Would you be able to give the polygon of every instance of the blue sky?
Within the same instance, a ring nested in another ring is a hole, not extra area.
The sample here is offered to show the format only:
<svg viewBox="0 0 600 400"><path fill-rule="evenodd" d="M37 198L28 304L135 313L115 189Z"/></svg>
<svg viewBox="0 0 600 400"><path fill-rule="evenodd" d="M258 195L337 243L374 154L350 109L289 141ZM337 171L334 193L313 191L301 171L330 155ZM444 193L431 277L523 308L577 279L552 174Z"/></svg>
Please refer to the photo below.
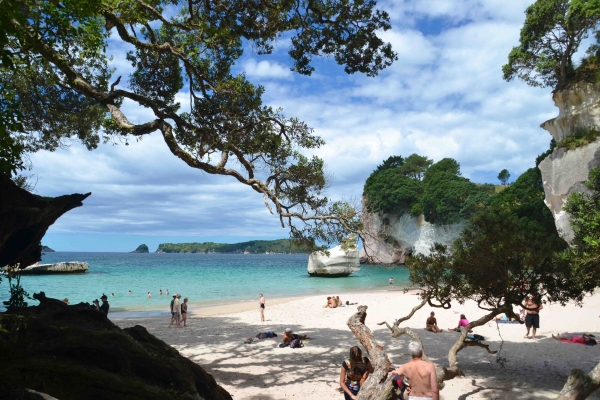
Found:
<svg viewBox="0 0 600 400"><path fill-rule="evenodd" d="M309 124L328 144L314 153L324 159L334 180L327 194L332 199L360 197L364 181L377 165L391 155L423 154L435 160L450 156L460 163L464 176L478 183L497 183L497 173L506 167L514 178L533 165L535 157L547 149L551 136L539 127L542 122L557 115L549 89L531 88L521 82L504 82L501 69L511 48L517 44L525 9L532 1L397 0L380 2L378 6L391 14L393 30L380 34L399 54L399 60L374 79L358 74L348 75L331 60L318 60L312 77L303 77L289 71L288 41L280 40L273 55L259 57L249 49L239 61L236 72L245 72L249 80L265 87L264 102L276 108L282 106L285 115L297 117ZM77 192L93 192L82 207L68 213L49 229L43 243L59 251L130 251L145 242L153 252L160 242L214 241L226 242L287 237L287 233L264 206L260 195L226 177L216 177L188 167L169 152L158 132L128 146L108 144L90 153L78 144L52 152L38 152L31 157L38 180L36 190L40 195L53 196ZM126 49L112 41L109 49L118 75L127 76L132 70L125 58ZM124 110L133 122L150 121L148 111L125 102ZM185 108L188 96L183 91L179 98Z"/></svg>

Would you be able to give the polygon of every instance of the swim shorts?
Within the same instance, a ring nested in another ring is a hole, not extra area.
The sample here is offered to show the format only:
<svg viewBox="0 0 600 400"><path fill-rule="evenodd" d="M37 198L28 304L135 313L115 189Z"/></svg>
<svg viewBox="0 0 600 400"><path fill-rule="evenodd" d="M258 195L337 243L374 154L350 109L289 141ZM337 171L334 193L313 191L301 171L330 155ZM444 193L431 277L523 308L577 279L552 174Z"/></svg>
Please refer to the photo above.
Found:
<svg viewBox="0 0 600 400"><path fill-rule="evenodd" d="M260 304L260 308L264 308L263 309L265 308L265 304Z"/></svg>
<svg viewBox="0 0 600 400"><path fill-rule="evenodd" d="M537 329L539 329L539 314L528 314L526 315L525 324L527 328L531 328L532 326Z"/></svg>

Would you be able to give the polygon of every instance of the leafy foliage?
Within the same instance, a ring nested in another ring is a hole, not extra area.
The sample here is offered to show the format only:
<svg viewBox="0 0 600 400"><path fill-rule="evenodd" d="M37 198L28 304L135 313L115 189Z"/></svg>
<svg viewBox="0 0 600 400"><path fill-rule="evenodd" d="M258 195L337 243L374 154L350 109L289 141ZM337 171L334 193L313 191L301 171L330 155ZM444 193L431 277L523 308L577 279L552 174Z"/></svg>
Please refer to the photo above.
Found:
<svg viewBox="0 0 600 400"><path fill-rule="evenodd" d="M452 249L437 244L432 247L430 256L419 254L407 260L412 282L426 289L427 294L432 296L432 305L449 308L453 301L463 302L469 299L476 301L481 308L491 311L521 305L527 294L533 294L553 302L581 301L585 293L593 291L595 285L586 284L585 274L568 263L558 261L555 255L565 250L568 245L558 236L551 213L545 205L540 172L537 168L532 168L519 177L511 186L491 198L487 207L481 209L474 215Z"/></svg>
<svg viewBox="0 0 600 400"><path fill-rule="evenodd" d="M21 277L20 273L13 274L9 272L8 276L9 288L10 295L9 300L2 302L8 308L25 308L28 304L26 300L30 298L28 293L24 290L20 283L20 279Z"/></svg>
<svg viewBox="0 0 600 400"><path fill-rule="evenodd" d="M564 148L570 150L580 147L584 146L596 140L600 137L600 132L597 128L593 127L589 127L576 130L574 134L565 138L558 144L557 148Z"/></svg>
<svg viewBox="0 0 600 400"><path fill-rule="evenodd" d="M536 167L538 167L541 162L553 152L557 145L555 140L553 138L550 142L550 144L549 149L543 153L537 156L535 162Z"/></svg>
<svg viewBox="0 0 600 400"><path fill-rule="evenodd" d="M388 159L384 160L382 164L377 166L376 170L373 172L378 172L387 169L397 168L400 167L404 164L404 158L401 156L390 156Z"/></svg>
<svg viewBox="0 0 600 400"><path fill-rule="evenodd" d="M373 76L398 58L389 45L378 38L378 32L390 29L388 14L375 8L375 0L349 0L257 2L212 0L208 1L140 0L64 0L59 3L34 0L0 2L2 9L11 8L1 17L0 40L3 44L2 63L16 66L0 69L0 87L12 95L23 126L7 125L8 139L0 135L4 169L18 169L21 153L67 146L73 140L80 141L90 150L96 148L101 139L118 143L159 131L171 152L191 167L213 174L229 176L262 195L267 208L279 215L282 227L288 226L294 239L304 243L337 242L356 226L357 209L346 203L331 203L322 193L328 182L322 159L307 156L302 153L321 147L324 143L306 124L262 103L264 88L249 82L244 74L234 75L232 69L248 45L259 55L271 53L277 40L283 36L291 36L290 54L294 71L309 76L314 70L314 57L330 56L349 73L361 72ZM113 78L107 62L106 50L110 34L115 46L131 48L126 58L135 68L129 79ZM136 124L131 122L120 106L125 101L147 108L154 117ZM183 113L177 100L182 95L189 96L191 108Z"/></svg>
<svg viewBox="0 0 600 400"><path fill-rule="evenodd" d="M532 86L560 88L570 82L577 79L577 69L572 58L577 52L582 41L590 36L597 36L600 19L600 5L599 1L581 0L538 0L525 10L526 18L520 36L520 44L512 49L509 55L507 64L503 66L504 79L509 81L517 77ZM588 50L588 55L592 56L598 49L598 45L592 45ZM594 62L584 60L581 65L582 69L588 69Z"/></svg>
<svg viewBox="0 0 600 400"><path fill-rule="evenodd" d="M507 185L511 175L507 169L503 169L498 175L498 179L501 183L503 185Z"/></svg>
<svg viewBox="0 0 600 400"><path fill-rule="evenodd" d="M391 157L374 171L366 181L364 189L364 195L367 201L367 207L373 212L393 213L401 215L407 213L417 216L423 214L428 222L439 224L453 224L467 218L493 193L493 186L479 186L472 183L461 175L459 163L455 159L445 158L434 164L427 158L413 154L401 163Z"/></svg>
<svg viewBox="0 0 600 400"><path fill-rule="evenodd" d="M564 209L569 213L571 225L574 231L574 238L569 249L560 255L561 261L569 264L580 273L585 275L588 279L583 284L597 287L600 281L600 166L591 171L586 185L591 194L577 193L572 194Z"/></svg>

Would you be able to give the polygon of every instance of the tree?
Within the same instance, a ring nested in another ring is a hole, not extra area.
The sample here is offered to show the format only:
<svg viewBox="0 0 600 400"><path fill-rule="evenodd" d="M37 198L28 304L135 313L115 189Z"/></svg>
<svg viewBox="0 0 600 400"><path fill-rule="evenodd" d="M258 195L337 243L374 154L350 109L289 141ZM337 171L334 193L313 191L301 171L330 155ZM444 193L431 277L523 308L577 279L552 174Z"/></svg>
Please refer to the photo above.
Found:
<svg viewBox="0 0 600 400"><path fill-rule="evenodd" d="M374 212L395 213L399 215L410 212L413 207L418 204L422 195L422 183L418 180L409 178L402 173L400 168L378 170L370 175L365 184L364 188L363 195L367 201L367 206L370 211Z"/></svg>
<svg viewBox="0 0 600 400"><path fill-rule="evenodd" d="M433 161L425 156L421 156L416 154L412 154L404 160L404 164L400 168L401 173L402 173L408 177L419 180L422 180L424 175L428 168L432 165Z"/></svg>
<svg viewBox="0 0 600 400"><path fill-rule="evenodd" d="M270 2L222 1L186 2L129 0L122 2L107 0L65 0L59 3L34 0L19 1L19 10L25 18L8 18L4 29L12 62L17 68L0 70L0 84L15 95L15 101L23 118L23 129L9 129L10 137L32 151L42 148L51 150L74 138L80 140L91 150L99 144L101 131L104 141L126 141L159 131L171 152L191 167L213 174L228 176L262 194L267 207L279 214L281 225L290 227L292 237L308 244L338 240L351 226L358 211L340 204L331 204L322 194L327 182L322 159L304 156L301 151L319 148L325 143L304 123L262 104L263 87L251 84L243 74L233 76L231 69L249 42L258 54L270 54L276 40L284 34L291 35L290 55L294 64L292 70L309 76L314 70L312 63L314 57L330 56L349 73L361 72L373 77L397 58L390 45L379 38L376 32L390 29L388 14L375 9L375 1ZM136 70L125 83L113 78L107 64L106 50L110 33L113 39L132 49L126 56ZM132 123L121 106L126 100L149 110L155 117L140 123ZM176 100L179 94L190 98L191 110L183 112ZM299 227L293 222L299 219L306 223Z"/></svg>
<svg viewBox="0 0 600 400"><path fill-rule="evenodd" d="M582 41L591 35L597 35L600 18L600 2L593 0L538 0L525 10L526 18L520 34L520 44L512 49L508 57L508 63L502 67L505 80L509 81L517 77L532 86L560 88L577 75L573 57L577 52ZM597 50L597 45L592 45L588 50L589 55Z"/></svg>
<svg viewBox="0 0 600 400"><path fill-rule="evenodd" d="M374 172L378 172L387 169L397 168L401 167L404 163L404 160L402 156L390 156L388 159L384 160L382 164L377 166L377 167Z"/></svg>
<svg viewBox="0 0 600 400"><path fill-rule="evenodd" d="M510 174L508 170L507 169L503 169L499 174L497 178L501 183L503 185L507 185L510 178Z"/></svg>

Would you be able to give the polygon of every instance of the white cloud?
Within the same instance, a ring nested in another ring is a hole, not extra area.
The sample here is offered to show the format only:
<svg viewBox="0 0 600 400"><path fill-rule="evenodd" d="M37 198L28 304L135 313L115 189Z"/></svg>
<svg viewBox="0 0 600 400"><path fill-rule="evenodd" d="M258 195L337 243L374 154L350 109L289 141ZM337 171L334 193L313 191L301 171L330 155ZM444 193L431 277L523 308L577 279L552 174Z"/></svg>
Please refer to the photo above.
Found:
<svg viewBox="0 0 600 400"><path fill-rule="evenodd" d="M266 60L258 61L252 58L245 61L242 66L243 69L249 78L278 79L293 79L293 75L289 68L278 63Z"/></svg>

